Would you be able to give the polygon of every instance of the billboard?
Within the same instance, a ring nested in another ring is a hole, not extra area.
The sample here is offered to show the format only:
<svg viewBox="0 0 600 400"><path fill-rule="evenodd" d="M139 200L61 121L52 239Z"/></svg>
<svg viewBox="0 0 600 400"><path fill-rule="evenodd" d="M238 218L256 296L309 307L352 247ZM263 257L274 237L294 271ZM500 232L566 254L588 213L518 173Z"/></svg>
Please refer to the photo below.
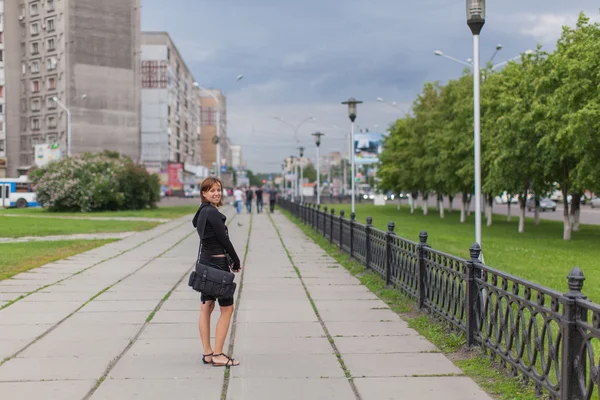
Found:
<svg viewBox="0 0 600 400"><path fill-rule="evenodd" d="M34 161L37 167L42 167L49 163L49 162L58 160L62 158L62 151L59 144L55 143L53 144L41 144L35 145L34 150Z"/></svg>
<svg viewBox="0 0 600 400"><path fill-rule="evenodd" d="M168 163L168 185L171 190L183 190L183 163Z"/></svg>
<svg viewBox="0 0 600 400"><path fill-rule="evenodd" d="M383 151L384 134L380 133L359 133L354 135L354 146L355 164L373 164L379 162L379 156Z"/></svg>

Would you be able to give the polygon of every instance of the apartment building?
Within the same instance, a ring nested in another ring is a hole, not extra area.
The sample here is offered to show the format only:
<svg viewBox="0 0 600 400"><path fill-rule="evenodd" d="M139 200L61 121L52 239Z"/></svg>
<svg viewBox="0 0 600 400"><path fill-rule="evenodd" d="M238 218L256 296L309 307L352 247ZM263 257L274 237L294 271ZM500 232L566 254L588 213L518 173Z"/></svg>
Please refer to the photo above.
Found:
<svg viewBox="0 0 600 400"><path fill-rule="evenodd" d="M194 85L195 79L168 33L164 32L142 32L142 73L141 77L142 119L142 161L149 163L161 163L165 164L169 162L199 165L201 157L200 147L200 90Z"/></svg>
<svg viewBox="0 0 600 400"><path fill-rule="evenodd" d="M218 89L209 89L200 91L201 103L201 119L202 123L201 136L201 151L202 165L208 168L212 168L216 166L217 158L217 142L220 147L220 154L221 168L228 165L229 142L227 136L227 109L226 98L222 92ZM217 119L220 119L220 139L217 141ZM216 115L219 111L220 115Z"/></svg>
<svg viewBox="0 0 600 400"><path fill-rule="evenodd" d="M34 165L34 145L58 143L66 155L68 120L67 113L60 103L71 112L72 154L116 150L138 161L140 156L140 84L139 78L140 62L140 0L4 0L4 23L6 54L7 110L6 121L6 153L9 176L25 173Z"/></svg>
<svg viewBox="0 0 600 400"><path fill-rule="evenodd" d="M242 146L240 145L231 145L230 148L231 156L232 158L231 165L233 169L238 170L242 169L245 165L243 161Z"/></svg>
<svg viewBox="0 0 600 400"><path fill-rule="evenodd" d="M7 165L6 154L6 130L5 115L6 105L5 100L6 96L5 85L4 49L4 1L0 1L0 178L6 177L6 169Z"/></svg>

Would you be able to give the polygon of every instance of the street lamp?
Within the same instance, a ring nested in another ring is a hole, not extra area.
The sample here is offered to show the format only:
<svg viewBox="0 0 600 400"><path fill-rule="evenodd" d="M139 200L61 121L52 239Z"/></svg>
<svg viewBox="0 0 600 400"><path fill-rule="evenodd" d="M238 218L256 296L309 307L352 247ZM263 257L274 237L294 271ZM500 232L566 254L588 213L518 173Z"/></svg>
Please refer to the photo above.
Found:
<svg viewBox="0 0 600 400"><path fill-rule="evenodd" d="M464 65L470 68L473 66L469 63L458 59L448 55L439 50L435 50L434 53L436 56L440 56L451 60Z"/></svg>
<svg viewBox="0 0 600 400"><path fill-rule="evenodd" d="M275 115L274 119L283 123L289 126L293 129L296 142L299 143L298 134L299 129L303 124L307 122L316 120L315 116L310 116L304 119L295 125ZM295 163L294 170L295 175L294 177L295 197L299 197L298 188L298 167Z"/></svg>
<svg viewBox="0 0 600 400"><path fill-rule="evenodd" d="M68 157L72 157L72 140L71 113L68 107L61 102L60 102L56 96L55 96L51 99L57 104L66 112L67 116L67 153Z"/></svg>
<svg viewBox="0 0 600 400"><path fill-rule="evenodd" d="M475 157L474 162L475 166L475 229L476 243L482 246L481 217L481 165L480 124L480 33L485 23L485 0L466 0L467 24L471 30L474 40L474 80L474 153Z"/></svg>
<svg viewBox="0 0 600 400"><path fill-rule="evenodd" d="M354 98L350 98L346 101L342 102L342 104L346 104L348 107L348 114L351 121L351 179L352 177L351 186L352 197L351 202L351 209L352 213L355 213L355 157L354 146L355 140L354 136L355 130L355 121L357 114L357 105L362 103L362 101L359 101Z"/></svg>
<svg viewBox="0 0 600 400"><path fill-rule="evenodd" d="M300 158L299 157L300 169L300 200L302 204L304 200L303 191L304 184L303 186L303 163L304 147L300 146L299 148L299 152Z"/></svg>
<svg viewBox="0 0 600 400"><path fill-rule="evenodd" d="M315 136L315 140L317 148L317 164L316 168L317 176L317 204L320 205L320 151L321 137L325 135L324 134L320 132L316 132L311 135Z"/></svg>
<svg viewBox="0 0 600 400"><path fill-rule="evenodd" d="M496 47L494 52L490 59L489 63L493 62L493 61L495 57L498 53L504 47L500 44L499 43Z"/></svg>
<svg viewBox="0 0 600 400"><path fill-rule="evenodd" d="M402 111L403 110L399 107L398 107L396 102L392 102L390 103L386 101L381 97L377 97L376 101L385 104L398 110Z"/></svg>

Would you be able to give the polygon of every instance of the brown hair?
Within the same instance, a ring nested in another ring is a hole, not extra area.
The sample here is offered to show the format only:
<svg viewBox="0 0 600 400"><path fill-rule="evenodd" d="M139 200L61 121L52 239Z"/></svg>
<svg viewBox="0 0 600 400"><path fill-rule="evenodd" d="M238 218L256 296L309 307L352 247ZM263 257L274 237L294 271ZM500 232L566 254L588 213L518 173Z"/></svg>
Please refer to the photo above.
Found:
<svg viewBox="0 0 600 400"><path fill-rule="evenodd" d="M204 193L208 191L216 184L220 185L221 191L223 190L223 186L222 181L214 177L209 177L205 179L204 179L201 185L200 194L202 204L203 203L211 203L204 197ZM221 200L220 200L218 205L219 207L223 205L223 197L221 192Z"/></svg>

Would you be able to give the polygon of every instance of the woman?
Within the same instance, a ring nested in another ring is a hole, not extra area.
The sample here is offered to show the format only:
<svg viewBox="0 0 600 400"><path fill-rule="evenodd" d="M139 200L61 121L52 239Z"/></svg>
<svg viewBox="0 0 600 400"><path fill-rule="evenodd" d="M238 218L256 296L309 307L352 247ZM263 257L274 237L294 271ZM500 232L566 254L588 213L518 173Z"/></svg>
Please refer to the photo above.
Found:
<svg viewBox="0 0 600 400"><path fill-rule="evenodd" d="M240 260L228 236L228 231L225 223L226 217L218 211L218 207L222 206L222 184L220 180L210 177L203 181L201 187L201 205L193 220L193 224L196 228L201 239L200 262L227 271L231 270L228 264L227 253L233 261L232 272L239 272L241 268ZM233 298L219 298L218 302L220 306L221 314L216 327L214 352L211 347L210 338L210 319L215 306L216 298L201 294L201 306L199 324L200 334L204 349L203 362L215 366L238 366L240 362L223 354L223 348L233 313ZM206 224L198 224L199 219L203 222L206 217Z"/></svg>

